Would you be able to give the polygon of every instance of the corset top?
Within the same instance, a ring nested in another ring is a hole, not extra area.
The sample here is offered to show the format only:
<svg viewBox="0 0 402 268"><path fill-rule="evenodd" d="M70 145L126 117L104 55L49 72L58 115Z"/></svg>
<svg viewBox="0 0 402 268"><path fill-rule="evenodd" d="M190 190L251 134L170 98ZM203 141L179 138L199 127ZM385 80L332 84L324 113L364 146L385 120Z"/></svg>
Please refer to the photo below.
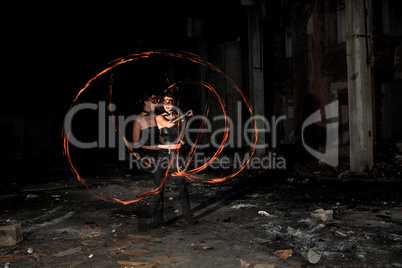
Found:
<svg viewBox="0 0 402 268"><path fill-rule="evenodd" d="M165 143L168 143L177 142L178 134L178 130L177 126L174 126L170 128L165 127L160 129L160 134L163 139L164 144Z"/></svg>

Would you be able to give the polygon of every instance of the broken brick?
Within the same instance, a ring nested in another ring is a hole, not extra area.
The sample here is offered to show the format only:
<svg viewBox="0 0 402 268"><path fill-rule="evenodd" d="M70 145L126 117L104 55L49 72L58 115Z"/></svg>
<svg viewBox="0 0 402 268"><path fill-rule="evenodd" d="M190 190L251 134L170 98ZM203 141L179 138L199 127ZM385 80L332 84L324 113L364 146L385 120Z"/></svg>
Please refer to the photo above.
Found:
<svg viewBox="0 0 402 268"><path fill-rule="evenodd" d="M332 210L328 210L318 209L316 210L309 215L311 216L318 219L323 220L321 221L326 222L333 219L333 212Z"/></svg>
<svg viewBox="0 0 402 268"><path fill-rule="evenodd" d="M14 224L16 225L12 225L0 227L0 246L9 246L14 245L22 241L23 239L22 232L22 228L20 224Z"/></svg>

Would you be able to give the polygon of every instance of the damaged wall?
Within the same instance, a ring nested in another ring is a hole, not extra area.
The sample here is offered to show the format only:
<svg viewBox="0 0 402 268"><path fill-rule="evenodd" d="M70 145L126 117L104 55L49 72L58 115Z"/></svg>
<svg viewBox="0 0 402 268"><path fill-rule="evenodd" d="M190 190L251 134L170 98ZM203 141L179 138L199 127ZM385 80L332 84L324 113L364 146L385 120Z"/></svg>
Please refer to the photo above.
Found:
<svg viewBox="0 0 402 268"><path fill-rule="evenodd" d="M292 95L294 99L294 121L295 135L294 140L286 141L286 133L283 133L282 142L289 143L300 141L300 127L306 117L316 110L335 100L339 100L340 128L340 140L343 144L347 144L349 140L348 114L344 112L348 110L347 87L347 78L345 30L345 8L344 1L332 0L316 1L274 1L267 5L267 12L266 25L264 35L271 36L272 46L265 44L264 53L271 53L272 57L266 57L265 65L273 65L272 75L267 75L267 85L272 85L275 95L275 111L276 115L286 114L285 98ZM402 32L397 30L402 26L401 18L393 15L401 8L402 2L394 0L381 1L374 0L368 8L372 9L373 17L372 21L373 29L372 33L374 54L371 62L374 81L375 107L374 117L376 122L374 130L375 138L382 139L397 138L399 134L393 136L385 133L385 128L393 128L388 124L399 124L394 120L384 120L388 115L383 115L384 100L393 101L396 108L398 99L384 97L382 87L401 89L400 82L400 63L398 51L401 46L401 38ZM320 123L305 130L309 132L307 142L313 146L325 142L324 124ZM292 42L291 47L286 43ZM291 54L287 49L292 48ZM270 88L265 89L269 92Z"/></svg>
<svg viewBox="0 0 402 268"><path fill-rule="evenodd" d="M300 141L301 126L304 120L313 112L338 98L337 91L345 88L330 86L334 84L339 84L346 81L346 49L345 42L338 42L337 19L337 8L331 0L323 1L306 1L290 6L283 6L281 12L269 18L269 23L276 25L276 28L272 27L266 34L274 36L273 55L273 63L275 67L273 76L277 107L276 114L285 114L284 103L281 99L285 96L294 95L294 125L296 136L288 142L292 143ZM313 146L325 143L325 121L308 128L307 142ZM286 43L292 41L292 53L288 53ZM288 28L292 38L287 37Z"/></svg>
<svg viewBox="0 0 402 268"><path fill-rule="evenodd" d="M401 101L399 92L402 91L402 82L400 72L400 54L402 43L402 16L395 16L402 8L402 2L397 0L373 0L373 36L374 48L373 63L375 104L376 108L375 113L375 121L377 132L377 138L381 141L391 141L394 139L402 139L402 133L399 129L400 121L396 120L401 112L399 107Z"/></svg>

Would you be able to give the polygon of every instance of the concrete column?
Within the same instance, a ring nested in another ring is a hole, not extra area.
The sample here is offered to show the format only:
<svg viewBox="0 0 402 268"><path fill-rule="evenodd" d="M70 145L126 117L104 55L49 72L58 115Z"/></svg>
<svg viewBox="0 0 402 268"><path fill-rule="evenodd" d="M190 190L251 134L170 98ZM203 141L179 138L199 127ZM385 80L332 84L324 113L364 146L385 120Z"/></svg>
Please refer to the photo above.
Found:
<svg viewBox="0 0 402 268"><path fill-rule="evenodd" d="M249 87L250 101L255 115L265 116L264 107L264 76L262 46L262 26L261 22L263 15L263 5L261 5L260 1L256 1L257 3L248 7L248 48L249 70ZM265 145L265 133L261 132L258 135L258 140L255 155L260 156L265 154L265 148L259 148L257 147ZM257 129L264 129L265 127L263 121L257 121Z"/></svg>
<svg viewBox="0 0 402 268"><path fill-rule="evenodd" d="M371 0L345 0L346 22L346 46L347 62L348 84L349 118L350 148L350 169L354 172L365 172L373 166L373 117L372 84L370 60L372 43L370 34L371 34Z"/></svg>

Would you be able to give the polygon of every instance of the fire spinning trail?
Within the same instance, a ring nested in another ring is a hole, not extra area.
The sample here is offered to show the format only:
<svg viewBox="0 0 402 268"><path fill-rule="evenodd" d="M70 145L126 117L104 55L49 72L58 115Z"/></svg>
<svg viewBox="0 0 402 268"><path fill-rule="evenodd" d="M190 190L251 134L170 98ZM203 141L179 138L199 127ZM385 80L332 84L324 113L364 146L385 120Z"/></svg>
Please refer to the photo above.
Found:
<svg viewBox="0 0 402 268"><path fill-rule="evenodd" d="M207 183L218 183L226 181L232 178L245 169L252 157L255 151L255 145L257 141L257 130L256 121L253 119L253 125L254 131L252 137L253 143L248 152L250 156L235 172L227 176L222 177L205 179L206 178L196 175L209 166L221 153L228 139L229 125L227 118L227 114L223 100L214 88L208 83L204 81L181 81L171 84L165 91L174 87L178 89L182 85L194 84L202 86L213 93L218 100L224 116L224 123L225 129L221 143L217 150L208 162L199 167L189 170L182 170L178 162L174 163L173 159L179 159L172 156L169 167L163 177L160 185L154 190L142 193L132 200L122 200L115 198L107 198L93 193L79 173L70 156L69 138L70 132L66 133L63 123L62 137L63 141L63 152L66 157L72 171L79 181L88 189L91 194L100 199L110 202L117 202L125 205L139 201L149 195L156 194L160 192L166 180L171 165L176 164L178 172L172 173L172 176L182 176L191 181L199 181ZM152 51L129 55L125 57L119 58L109 63L109 66L89 80L85 85L78 93L70 106L69 110L73 107L78 100L81 94L93 83L99 78L111 72L109 84L109 106L112 106L112 92L114 77L111 71L118 66L126 63L148 58L152 55L159 55L183 59L193 63L202 65L218 73L230 82L235 90L241 95L242 99L246 106L250 116L254 115L252 109L247 99L243 93L233 80L228 77L217 67L201 58L195 54L183 51L174 53L162 50ZM195 142L186 158L186 162L192 159L196 151L196 145L202 133L205 122L204 120L200 126L200 130ZM122 135L128 150L134 152L125 138L115 124L116 131ZM204 116L207 117L209 110L209 106L207 105ZM178 155L179 149L174 151L174 155ZM64 122L67 119L67 112Z"/></svg>

